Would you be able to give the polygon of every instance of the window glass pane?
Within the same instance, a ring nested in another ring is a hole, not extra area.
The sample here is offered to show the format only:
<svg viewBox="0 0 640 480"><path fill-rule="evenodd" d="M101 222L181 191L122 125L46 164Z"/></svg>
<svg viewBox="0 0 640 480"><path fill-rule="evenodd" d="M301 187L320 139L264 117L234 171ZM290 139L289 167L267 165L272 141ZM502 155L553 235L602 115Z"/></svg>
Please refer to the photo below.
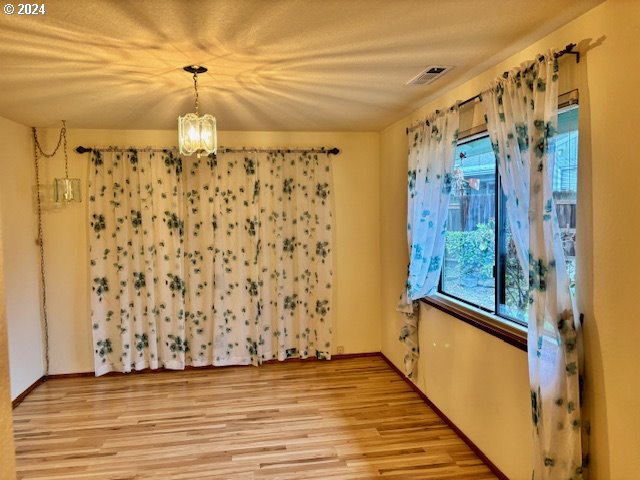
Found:
<svg viewBox="0 0 640 480"><path fill-rule="evenodd" d="M571 287L573 292L575 285L575 258L576 224L577 176L578 158L578 106L573 106L560 112L558 119L558 135L556 141L556 153L553 177L554 197L560 230ZM517 258L508 223L505 218L502 231L502 242L499 247L503 260L502 270L504 291L500 296L499 314L524 323L527 321L527 283L525 275Z"/></svg>
<svg viewBox="0 0 640 480"><path fill-rule="evenodd" d="M556 161L554 171L554 196L561 236L563 240L564 251L572 292L575 287L575 257L576 223L577 183L578 161L578 107L574 106L560 113L558 121L558 135L556 143Z"/></svg>
<svg viewBox="0 0 640 480"><path fill-rule="evenodd" d="M457 146L453 171L453 179L448 218L443 271L441 288L442 292L493 312L495 308L495 281L494 277L495 251L495 221L496 163L489 137L483 137Z"/></svg>

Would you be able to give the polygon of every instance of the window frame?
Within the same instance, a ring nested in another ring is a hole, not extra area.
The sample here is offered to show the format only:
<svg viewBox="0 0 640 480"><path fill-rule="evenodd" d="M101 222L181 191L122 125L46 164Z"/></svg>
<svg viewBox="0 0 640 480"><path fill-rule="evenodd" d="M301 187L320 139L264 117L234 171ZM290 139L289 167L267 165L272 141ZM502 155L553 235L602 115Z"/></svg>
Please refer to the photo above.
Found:
<svg viewBox="0 0 640 480"><path fill-rule="evenodd" d="M500 306L506 303L506 290L504 286L504 280L506 264L506 229L507 225L506 204L506 198L502 190L498 162L496 158L495 177L496 181L495 216L494 278L495 284L494 311L488 309L443 291L443 270L441 270L437 291L421 299L421 303L431 306L490 334L523 351L527 351L527 323L506 314L500 314ZM490 136L485 125L472 128L458 140L458 146ZM578 104L577 89L559 96L558 115L563 110L571 108Z"/></svg>

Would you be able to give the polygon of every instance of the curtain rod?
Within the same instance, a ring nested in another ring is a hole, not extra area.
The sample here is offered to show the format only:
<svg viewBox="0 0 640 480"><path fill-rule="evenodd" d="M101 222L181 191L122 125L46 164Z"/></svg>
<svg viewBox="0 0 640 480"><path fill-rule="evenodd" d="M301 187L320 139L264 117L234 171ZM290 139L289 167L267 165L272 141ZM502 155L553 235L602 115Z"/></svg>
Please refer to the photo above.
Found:
<svg viewBox="0 0 640 480"><path fill-rule="evenodd" d="M555 53L554 56L556 59L568 54L575 55L576 63L580 63L580 52L574 50L576 43L571 43L567 45L566 44L565 48ZM476 100L480 98L482 94L482 92L456 104L458 105L456 106L461 107ZM411 127L406 127L406 134L418 127L421 124L419 123ZM510 72L506 71L502 73L502 77L506 78ZM440 112L436 109L436 113Z"/></svg>
<svg viewBox="0 0 640 480"><path fill-rule="evenodd" d="M241 152L265 152L302 153L325 153L334 155L338 155L340 153L340 149L336 147L328 148L322 147L301 149L303 148L230 148L222 147L218 149L218 153ZM91 148L93 147L76 146L75 150L77 153L82 154L95 151L107 151L128 150L133 147L121 149L114 147ZM177 147L163 148L146 147L142 148L134 148L138 151L150 151L154 152L177 151Z"/></svg>

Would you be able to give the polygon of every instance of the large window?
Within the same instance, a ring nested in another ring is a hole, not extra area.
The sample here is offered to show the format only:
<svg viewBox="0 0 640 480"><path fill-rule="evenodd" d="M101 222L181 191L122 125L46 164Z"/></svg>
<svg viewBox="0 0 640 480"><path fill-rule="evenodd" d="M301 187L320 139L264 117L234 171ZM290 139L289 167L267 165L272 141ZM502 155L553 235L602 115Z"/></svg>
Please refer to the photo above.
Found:
<svg viewBox="0 0 640 480"><path fill-rule="evenodd" d="M500 188L496 161L488 135L481 134L459 141L453 168L453 179L445 247L445 257L439 291L442 294L519 324L526 325L527 318L528 292L526 278L518 260L508 224L505 208L505 200ZM562 110L559 115L553 183L556 207L570 279L573 287L575 280L575 245L577 176L578 154L578 109L576 105Z"/></svg>

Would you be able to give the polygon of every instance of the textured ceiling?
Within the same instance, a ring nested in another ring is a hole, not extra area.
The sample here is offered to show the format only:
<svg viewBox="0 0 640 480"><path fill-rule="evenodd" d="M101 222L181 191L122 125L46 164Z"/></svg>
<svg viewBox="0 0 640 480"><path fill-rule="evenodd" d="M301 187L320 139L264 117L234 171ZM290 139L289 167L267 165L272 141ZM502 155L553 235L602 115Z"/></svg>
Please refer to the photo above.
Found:
<svg viewBox="0 0 640 480"><path fill-rule="evenodd" d="M192 78L181 68L188 64L207 65L209 72L199 77L201 111L217 116L219 130L378 131L436 95L517 51L596 5L600 0L350 0L47 0L45 15L1 15L0 20L0 115L29 126L57 126L62 118L73 128L138 129L175 129L177 116L194 110ZM456 68L429 86L405 86L406 82L430 64L452 65Z"/></svg>

